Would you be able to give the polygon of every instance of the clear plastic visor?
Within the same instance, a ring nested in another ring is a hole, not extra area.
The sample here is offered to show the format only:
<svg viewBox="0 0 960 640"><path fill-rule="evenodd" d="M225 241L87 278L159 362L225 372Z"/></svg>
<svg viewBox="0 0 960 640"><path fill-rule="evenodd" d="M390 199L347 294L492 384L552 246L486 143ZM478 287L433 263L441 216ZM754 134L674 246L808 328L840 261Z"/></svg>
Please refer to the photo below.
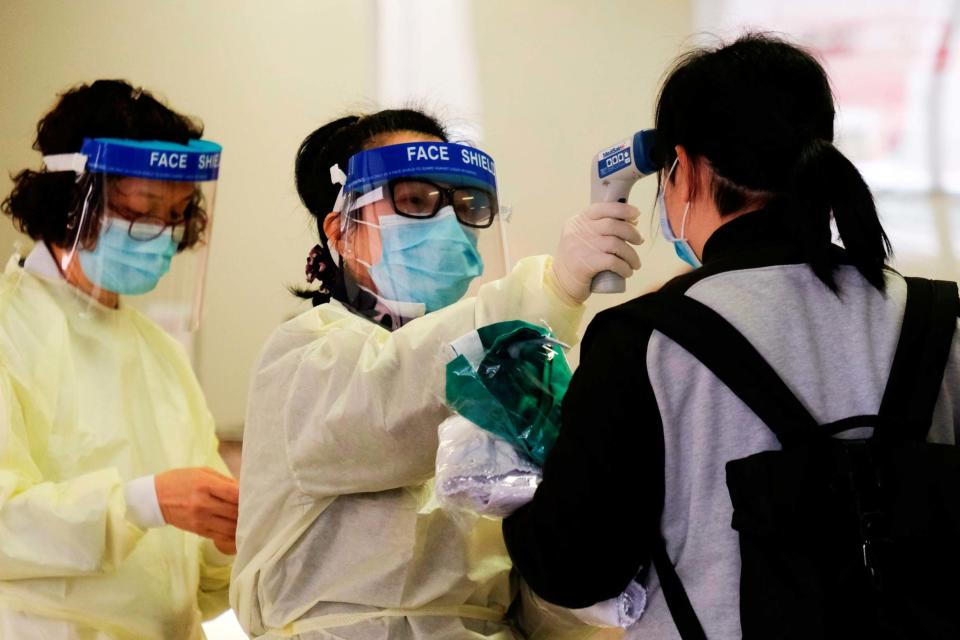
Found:
<svg viewBox="0 0 960 640"><path fill-rule="evenodd" d="M179 149L197 150L185 145L158 143L158 150L142 149L147 143L119 142L107 149L133 150L168 165L150 173L134 162L88 158L85 170L78 175L76 202L70 216L70 234L64 247L54 247L55 258L64 277L87 296L90 306L120 307L134 306L171 333L194 331L201 320L216 187L216 170L196 170L196 157L185 152L177 156ZM209 142L211 154L207 161L219 164L219 147ZM158 154L165 154L165 159L157 160Z"/></svg>
<svg viewBox="0 0 960 640"><path fill-rule="evenodd" d="M406 176L383 183L365 192L346 193L341 211L334 223L327 226L331 247L339 254L349 302L354 308L389 328L395 328L416 317L439 310L475 293L482 284L504 277L506 270L504 238L495 191L473 184L459 184L436 175L426 176Z"/></svg>

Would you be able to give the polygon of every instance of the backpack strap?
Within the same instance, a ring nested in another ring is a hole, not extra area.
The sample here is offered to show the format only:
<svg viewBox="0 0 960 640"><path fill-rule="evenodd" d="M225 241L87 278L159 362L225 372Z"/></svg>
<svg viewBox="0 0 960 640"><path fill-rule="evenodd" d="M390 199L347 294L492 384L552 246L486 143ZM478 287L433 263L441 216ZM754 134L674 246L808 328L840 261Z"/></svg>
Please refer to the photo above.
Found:
<svg viewBox="0 0 960 640"><path fill-rule="evenodd" d="M664 539L658 530L653 538L654 543L651 552L651 558L669 610L682 640L707 640L706 636L675 568L667 553Z"/></svg>
<svg viewBox="0 0 960 640"><path fill-rule="evenodd" d="M647 297L642 305L621 307L619 311L624 312L662 333L685 349L709 369L767 425L784 446L804 434L813 434L818 423L770 365L745 337L722 316L706 305L686 295L662 291ZM651 556L666 601L682 640L706 640L706 636L666 549L665 542L658 527L652 534L653 545Z"/></svg>
<svg viewBox="0 0 960 640"><path fill-rule="evenodd" d="M679 344L712 372L760 418L777 437L784 447L800 436L812 434L818 425L817 421L759 352L737 329L718 313L706 305L686 295L658 292L647 297L641 305L620 308Z"/></svg>
<svg viewBox="0 0 960 640"><path fill-rule="evenodd" d="M661 291L648 297L643 305L620 308L686 349L732 390L776 435L784 447L801 437L818 431L817 421L747 339L725 319L707 306L685 295L667 294ZM909 424L912 438L924 439L929 428L960 313L957 284L906 277L908 288L907 303L900 338L878 416L855 416L828 426L835 432L858 426L882 425ZM665 547L665 542L659 530L654 532L652 558L668 607L683 640L706 640L705 634Z"/></svg>
<svg viewBox="0 0 960 640"><path fill-rule="evenodd" d="M907 299L901 331L879 414L898 429L907 440L924 441L932 422L960 311L957 283L907 277Z"/></svg>

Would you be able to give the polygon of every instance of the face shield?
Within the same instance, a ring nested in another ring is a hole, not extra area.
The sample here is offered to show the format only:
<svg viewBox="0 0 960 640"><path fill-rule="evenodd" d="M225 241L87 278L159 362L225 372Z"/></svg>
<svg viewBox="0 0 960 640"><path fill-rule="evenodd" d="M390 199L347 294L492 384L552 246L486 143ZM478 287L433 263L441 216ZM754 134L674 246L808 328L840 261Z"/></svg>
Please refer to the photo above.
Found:
<svg viewBox="0 0 960 640"><path fill-rule="evenodd" d="M59 254L59 270L88 294L92 303L123 295L123 304L134 306L170 332L192 331L199 327L221 146L206 140L191 140L185 145L167 142L101 138L84 140L80 153L44 157L47 170L72 170L78 174L79 195L70 217L68 240Z"/></svg>
<svg viewBox="0 0 960 640"><path fill-rule="evenodd" d="M436 142L412 142L367 150L351 156L337 211L339 215L327 229L331 252L339 256L349 304L357 311L393 329L411 319L441 309L475 292L483 283L503 277L507 270L493 159L482 151L465 145Z"/></svg>

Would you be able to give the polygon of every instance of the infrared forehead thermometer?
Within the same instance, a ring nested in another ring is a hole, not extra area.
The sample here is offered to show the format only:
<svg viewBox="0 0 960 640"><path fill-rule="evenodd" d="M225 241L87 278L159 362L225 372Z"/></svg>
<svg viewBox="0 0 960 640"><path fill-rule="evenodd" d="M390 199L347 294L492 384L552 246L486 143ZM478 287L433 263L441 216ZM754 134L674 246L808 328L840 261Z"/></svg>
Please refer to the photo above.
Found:
<svg viewBox="0 0 960 640"><path fill-rule="evenodd" d="M648 129L637 132L629 138L601 151L591 163L591 203L608 202L626 202L632 187L640 178L655 173L657 169L651 158L656 130ZM625 279L615 272L607 271L596 275L591 284L591 291L599 293L619 293L625 291Z"/></svg>

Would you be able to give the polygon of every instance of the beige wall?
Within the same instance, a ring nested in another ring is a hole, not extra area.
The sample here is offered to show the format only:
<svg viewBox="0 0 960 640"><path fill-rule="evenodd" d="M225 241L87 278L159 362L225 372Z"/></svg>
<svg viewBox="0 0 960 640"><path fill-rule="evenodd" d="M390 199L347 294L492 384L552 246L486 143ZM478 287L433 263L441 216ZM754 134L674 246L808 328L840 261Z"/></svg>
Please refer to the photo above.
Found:
<svg viewBox="0 0 960 640"><path fill-rule="evenodd" d="M514 215L509 225L510 252L514 257L554 251L562 222L589 204L589 162L599 150L653 124L653 107L661 75L680 52L692 22L690 2L671 0L588 2L576 0L538 0L534 1L486 0L474 3L484 116L485 145L497 162L498 178L504 200L513 206ZM656 192L656 179L652 177L640 181L631 192L630 202L642 210L640 228L648 240L639 250L644 268L629 282L626 294L592 296L589 317L604 308L630 299L668 279L683 267L649 219Z"/></svg>
<svg viewBox="0 0 960 640"><path fill-rule="evenodd" d="M35 124L63 87L101 77L123 77L164 95L175 109L203 118L208 137L225 145L218 193L205 322L198 337L197 370L222 433L237 434L242 424L250 368L269 331L299 307L283 287L301 281L304 259L315 237L293 187L292 162L299 141L311 129L347 110L375 106L376 90L375 48L376 4L371 0L257 2L233 0L180 1L110 0L82 3L59 0L4 0L0 6L0 167L4 168L0 192L10 191L6 173L26 166L39 167L39 155L30 150ZM480 71L484 144L497 161L504 197L515 209L508 233L513 257L553 251L561 222L588 204L588 161L600 148L652 123L652 106L658 79L691 27L689 2L617 0L589 3L578 0L477 0L473 6ZM665 279L680 266L661 239L641 249L645 270L629 284L631 296ZM637 186L631 200L648 213L655 194L652 179ZM5 258L14 238L8 220L0 221L0 251ZM627 296L595 296L590 312L622 300ZM649 217L643 218L642 229L650 230Z"/></svg>

